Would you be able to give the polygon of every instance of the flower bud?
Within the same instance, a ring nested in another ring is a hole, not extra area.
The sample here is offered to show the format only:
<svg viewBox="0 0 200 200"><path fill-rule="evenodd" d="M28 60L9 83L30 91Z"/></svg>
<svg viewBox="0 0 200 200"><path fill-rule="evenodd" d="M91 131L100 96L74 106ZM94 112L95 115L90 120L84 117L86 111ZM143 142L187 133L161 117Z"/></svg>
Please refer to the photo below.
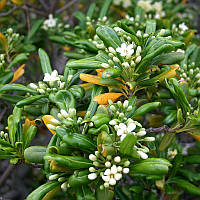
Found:
<svg viewBox="0 0 200 200"><path fill-rule="evenodd" d="M130 165L130 160L129 162L128 160L124 162L124 166L127 167Z"/></svg>
<svg viewBox="0 0 200 200"><path fill-rule="evenodd" d="M61 109L60 112L62 116L66 118L70 116L69 115L64 109Z"/></svg>
<svg viewBox="0 0 200 200"><path fill-rule="evenodd" d="M111 167L111 164L108 160L105 164L105 165L107 168Z"/></svg>
<svg viewBox="0 0 200 200"><path fill-rule="evenodd" d="M155 141L155 137L146 137L145 136L144 141L146 141L150 142Z"/></svg>
<svg viewBox="0 0 200 200"><path fill-rule="evenodd" d="M123 168L123 172L124 174L128 174L130 170L128 169L130 168Z"/></svg>
<svg viewBox="0 0 200 200"><path fill-rule="evenodd" d="M89 170L91 172L95 172L97 170L93 167L90 167Z"/></svg>
<svg viewBox="0 0 200 200"><path fill-rule="evenodd" d="M90 160L92 161L96 161L97 159L97 158L94 154L90 154L89 157Z"/></svg>
<svg viewBox="0 0 200 200"><path fill-rule="evenodd" d="M88 179L91 180L95 180L97 178L97 174L96 173L92 173L88 175Z"/></svg>
<svg viewBox="0 0 200 200"><path fill-rule="evenodd" d="M47 128L52 130L56 130L56 127L55 126L51 124L47 124Z"/></svg>
<svg viewBox="0 0 200 200"><path fill-rule="evenodd" d="M104 68L109 68L109 64L105 63L103 63L100 65Z"/></svg>
<svg viewBox="0 0 200 200"><path fill-rule="evenodd" d="M122 160L121 159L120 156L116 156L114 159L115 162L118 163Z"/></svg>

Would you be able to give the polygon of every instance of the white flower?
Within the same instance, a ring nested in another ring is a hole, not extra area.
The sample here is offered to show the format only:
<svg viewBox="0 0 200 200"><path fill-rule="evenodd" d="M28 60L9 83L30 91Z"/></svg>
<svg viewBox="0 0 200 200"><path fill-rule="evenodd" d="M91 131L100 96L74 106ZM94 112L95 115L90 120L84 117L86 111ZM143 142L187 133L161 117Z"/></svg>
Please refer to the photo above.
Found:
<svg viewBox="0 0 200 200"><path fill-rule="evenodd" d="M49 19L45 20L44 22L44 26L47 27L51 28L56 26L56 23L57 19L54 19L52 14L49 14Z"/></svg>
<svg viewBox="0 0 200 200"><path fill-rule="evenodd" d="M102 179L107 183L110 185L114 186L115 184L116 186L116 181L120 180L122 178L122 174L120 172L119 174L116 166L116 165L114 165L110 168L112 169L106 169L104 173L104 175L102 175Z"/></svg>
<svg viewBox="0 0 200 200"><path fill-rule="evenodd" d="M181 23L183 24L179 24L179 28L184 32L188 30L188 27L184 24L186 23Z"/></svg>
<svg viewBox="0 0 200 200"><path fill-rule="evenodd" d="M139 0L138 4L137 5L143 8L145 12L148 12L152 10L152 8L151 1L147 0Z"/></svg>
<svg viewBox="0 0 200 200"><path fill-rule="evenodd" d="M147 159L148 157L149 156L145 153L141 151L137 151L137 152L140 156L142 159Z"/></svg>
<svg viewBox="0 0 200 200"><path fill-rule="evenodd" d="M134 53L133 44L127 45L126 43L122 43L120 48L119 46L116 50L116 51L120 53L121 56L130 56Z"/></svg>
<svg viewBox="0 0 200 200"><path fill-rule="evenodd" d="M126 136L126 134L132 132L136 127L135 123L130 123L127 127L124 123L120 123L119 125L119 129L117 131L117 135L120 136L120 140L122 141ZM133 134L135 134L134 132Z"/></svg>
<svg viewBox="0 0 200 200"><path fill-rule="evenodd" d="M92 173L88 175L88 179L91 180L93 180L97 178L97 174L96 173Z"/></svg>
<svg viewBox="0 0 200 200"><path fill-rule="evenodd" d="M46 72L43 80L44 81L46 82L53 81L51 82L58 81L61 79L58 77L58 73L55 69L51 74L47 73Z"/></svg>

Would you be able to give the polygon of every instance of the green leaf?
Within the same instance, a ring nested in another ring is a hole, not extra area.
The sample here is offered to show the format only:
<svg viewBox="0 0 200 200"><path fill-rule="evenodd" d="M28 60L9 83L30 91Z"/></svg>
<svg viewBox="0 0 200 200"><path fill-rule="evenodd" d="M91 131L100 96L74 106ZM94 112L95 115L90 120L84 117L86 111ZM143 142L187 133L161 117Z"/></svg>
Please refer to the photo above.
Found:
<svg viewBox="0 0 200 200"><path fill-rule="evenodd" d="M137 139L132 133L128 133L120 145L120 153L124 155L136 158L139 158L140 157L136 150L135 150L134 146L136 143Z"/></svg>
<svg viewBox="0 0 200 200"><path fill-rule="evenodd" d="M193 184L192 184L189 182L183 179L179 178L172 178L174 179L170 179L169 182L172 183L176 184L176 185L185 191L191 194L196 195L200 195L200 188L199 188Z"/></svg>
<svg viewBox="0 0 200 200"><path fill-rule="evenodd" d="M112 190L108 189L106 189L106 188L102 190L98 188L96 191L96 199L99 200L112 200L114 197L114 192Z"/></svg>
<svg viewBox="0 0 200 200"><path fill-rule="evenodd" d="M148 34L154 33L156 30L156 21L154 20L148 20L146 23L146 28L145 33Z"/></svg>
<svg viewBox="0 0 200 200"><path fill-rule="evenodd" d="M99 18L101 18L101 19L105 16L106 16L107 13L109 8L112 1L113 0L106 0L104 3L102 8L100 12Z"/></svg>
<svg viewBox="0 0 200 200"><path fill-rule="evenodd" d="M43 74L47 73L51 74L52 72L52 70L50 62L49 57L46 52L42 49L40 48L38 52L40 60L43 73Z"/></svg>

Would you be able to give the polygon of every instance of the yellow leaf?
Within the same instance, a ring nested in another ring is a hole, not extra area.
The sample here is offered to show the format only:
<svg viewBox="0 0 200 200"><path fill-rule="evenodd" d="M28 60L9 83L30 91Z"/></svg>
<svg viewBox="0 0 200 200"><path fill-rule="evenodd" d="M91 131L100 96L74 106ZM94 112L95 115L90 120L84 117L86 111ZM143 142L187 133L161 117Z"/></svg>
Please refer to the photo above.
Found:
<svg viewBox="0 0 200 200"><path fill-rule="evenodd" d="M98 104L102 105L106 105L108 104L108 100L112 100L110 101L115 102L119 97L123 95L122 93L103 93L105 94L101 94L97 96L95 96L93 100L97 102L98 102Z"/></svg>
<svg viewBox="0 0 200 200"><path fill-rule="evenodd" d="M0 34L0 42L3 46L6 53L8 56L8 42L5 36L1 33Z"/></svg>
<svg viewBox="0 0 200 200"><path fill-rule="evenodd" d="M180 67L176 67L172 65L170 65L170 68L172 68L162 73L157 76L156 76L153 78L159 80L159 82L165 81L163 80L166 78L172 78L176 76L177 75L176 70Z"/></svg>
<svg viewBox="0 0 200 200"><path fill-rule="evenodd" d="M24 73L25 71L24 67L25 69L25 64L21 65L14 73L14 74L13 78L10 83L12 83L19 79Z"/></svg>
<svg viewBox="0 0 200 200"><path fill-rule="evenodd" d="M2 10L4 8L6 4L6 0L1 0L0 3L0 10Z"/></svg>
<svg viewBox="0 0 200 200"><path fill-rule="evenodd" d="M46 126L52 134L55 134L56 131L53 130L48 128L48 124L50 124L56 127L57 125L50 120L55 119L53 116L49 115L46 115L42 117L42 119Z"/></svg>
<svg viewBox="0 0 200 200"><path fill-rule="evenodd" d="M30 121L30 120L31 119L27 118L26 117L25 122L23 125L23 134L25 134L30 126L32 125L36 126L35 120Z"/></svg>
<svg viewBox="0 0 200 200"><path fill-rule="evenodd" d="M96 69L97 75L97 76L101 77L102 73L107 69Z"/></svg>
<svg viewBox="0 0 200 200"><path fill-rule="evenodd" d="M19 5L25 4L24 3L24 1L22 0L11 0L14 4Z"/></svg>
<svg viewBox="0 0 200 200"><path fill-rule="evenodd" d="M87 74L81 73L80 75L80 79L86 82L92 83L95 84L104 86L104 85L100 83L100 79L101 79L99 76Z"/></svg>
<svg viewBox="0 0 200 200"><path fill-rule="evenodd" d="M191 31L187 36L184 42L187 44L188 42L189 44L189 42L193 37L195 32L193 31Z"/></svg>

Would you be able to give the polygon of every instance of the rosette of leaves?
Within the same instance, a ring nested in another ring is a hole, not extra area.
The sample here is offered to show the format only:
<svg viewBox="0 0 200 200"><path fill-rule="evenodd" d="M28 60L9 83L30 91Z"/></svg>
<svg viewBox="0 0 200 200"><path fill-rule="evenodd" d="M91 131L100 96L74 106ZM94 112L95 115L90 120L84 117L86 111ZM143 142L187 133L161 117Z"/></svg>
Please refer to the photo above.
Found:
<svg viewBox="0 0 200 200"><path fill-rule="evenodd" d="M101 44L99 48L99 52L97 56L68 62L66 66L72 69L103 69L103 72L97 76L91 75L80 74L80 78L85 81L109 87L120 89L121 92L126 95L130 92L133 93L150 86L156 85L164 80L164 78L169 78L175 76L177 68L173 67L169 70L166 65L170 65L175 63L179 63L184 58L184 54L179 52L171 52L184 45L183 43L164 36L165 35L160 36L159 31L154 34L156 27L155 22L148 22L145 32L137 31L137 33L131 28L122 23L113 28L105 26L98 27L96 32L98 37L96 43ZM163 65L163 71L160 70Z"/></svg>

